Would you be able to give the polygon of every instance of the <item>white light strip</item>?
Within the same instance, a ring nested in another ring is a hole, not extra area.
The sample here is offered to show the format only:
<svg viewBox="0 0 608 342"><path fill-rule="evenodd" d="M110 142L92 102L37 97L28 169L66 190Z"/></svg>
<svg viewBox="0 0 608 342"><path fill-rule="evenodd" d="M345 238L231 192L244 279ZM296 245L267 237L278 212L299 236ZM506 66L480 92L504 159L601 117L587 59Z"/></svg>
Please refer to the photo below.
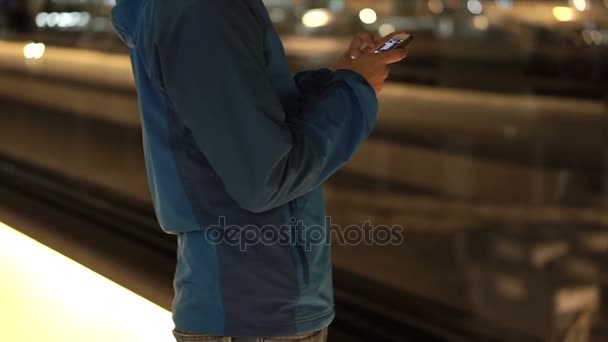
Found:
<svg viewBox="0 0 608 342"><path fill-rule="evenodd" d="M152 341L165 342L174 341L171 332L173 325L170 312L145 299L117 284L0 222L0 341L91 342Z"/></svg>

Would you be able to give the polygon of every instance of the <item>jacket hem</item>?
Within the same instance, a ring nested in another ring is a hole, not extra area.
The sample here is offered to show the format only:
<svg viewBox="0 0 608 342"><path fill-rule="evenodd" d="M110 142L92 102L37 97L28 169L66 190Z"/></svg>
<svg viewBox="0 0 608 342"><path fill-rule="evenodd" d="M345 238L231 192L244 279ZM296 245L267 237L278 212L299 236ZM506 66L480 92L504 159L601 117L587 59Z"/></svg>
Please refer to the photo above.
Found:
<svg viewBox="0 0 608 342"><path fill-rule="evenodd" d="M274 337L285 336L285 331L294 331L294 335L310 333L320 330L330 325L335 317L335 312L333 308L328 311L321 314L322 315L309 316L295 321L291 324L275 324L269 323L241 330L230 330L221 332L216 329L203 328L197 329L193 327L183 327L177 323L175 329L179 331L185 331L189 333L207 335L230 337Z"/></svg>

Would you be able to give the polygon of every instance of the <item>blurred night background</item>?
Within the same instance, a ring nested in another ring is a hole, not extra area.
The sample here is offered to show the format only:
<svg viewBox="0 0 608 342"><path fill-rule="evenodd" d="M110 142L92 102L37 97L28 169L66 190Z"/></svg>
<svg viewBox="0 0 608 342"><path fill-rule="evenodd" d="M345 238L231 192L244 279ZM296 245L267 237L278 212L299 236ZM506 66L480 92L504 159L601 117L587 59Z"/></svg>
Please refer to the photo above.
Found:
<svg viewBox="0 0 608 342"><path fill-rule="evenodd" d="M264 0L272 20L282 39L293 71L333 66L355 32L370 31L378 36L405 29L415 35L407 60L392 67L392 76L380 98L379 119L375 131L351 161L325 185L326 200L333 223L347 226L370 220L374 224L404 226L406 240L399 246L333 246L337 317L328 341L608 341L608 0ZM0 0L0 220L11 221L19 230L72 257L169 310L171 303L175 241L161 232L155 220L144 165L137 100L127 48L115 35L109 18L113 0ZM46 223L38 228L17 216ZM74 250L66 247L63 240L78 241ZM91 250L111 261L90 257ZM118 263L130 271L115 271Z"/></svg>

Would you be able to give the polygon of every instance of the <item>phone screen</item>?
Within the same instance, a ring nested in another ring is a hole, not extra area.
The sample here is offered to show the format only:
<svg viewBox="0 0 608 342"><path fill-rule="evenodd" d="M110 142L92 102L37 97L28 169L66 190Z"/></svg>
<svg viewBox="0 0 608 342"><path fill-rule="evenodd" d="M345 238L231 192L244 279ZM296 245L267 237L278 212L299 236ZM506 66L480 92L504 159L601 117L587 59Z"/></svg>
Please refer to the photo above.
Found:
<svg viewBox="0 0 608 342"><path fill-rule="evenodd" d="M401 44L405 41L401 39L395 39L393 38L386 42L385 45L376 51L377 53L381 52L388 51Z"/></svg>
<svg viewBox="0 0 608 342"><path fill-rule="evenodd" d="M393 38L387 41L382 47L375 51L375 53L379 53L391 50L393 49L407 46L413 39L413 36L409 35L406 39L401 39Z"/></svg>

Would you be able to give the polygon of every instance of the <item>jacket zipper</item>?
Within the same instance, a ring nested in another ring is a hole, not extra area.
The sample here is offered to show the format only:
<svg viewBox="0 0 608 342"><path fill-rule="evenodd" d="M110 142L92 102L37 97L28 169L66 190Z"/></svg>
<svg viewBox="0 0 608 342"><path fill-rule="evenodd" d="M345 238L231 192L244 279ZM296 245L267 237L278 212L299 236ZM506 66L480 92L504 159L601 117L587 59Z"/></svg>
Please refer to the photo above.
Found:
<svg viewBox="0 0 608 342"><path fill-rule="evenodd" d="M298 256L300 263L300 267L302 271L303 282L306 287L309 283L309 267L306 255L303 247L297 244L296 245L296 253Z"/></svg>
<svg viewBox="0 0 608 342"><path fill-rule="evenodd" d="M295 242L292 246L295 250L294 257L296 265L299 273L301 273L303 284L306 287L309 283L309 266L306 254L303 246L299 242L297 238ZM289 204L291 215L297 219L296 213L295 200L292 200ZM296 229L296 235L298 232Z"/></svg>

